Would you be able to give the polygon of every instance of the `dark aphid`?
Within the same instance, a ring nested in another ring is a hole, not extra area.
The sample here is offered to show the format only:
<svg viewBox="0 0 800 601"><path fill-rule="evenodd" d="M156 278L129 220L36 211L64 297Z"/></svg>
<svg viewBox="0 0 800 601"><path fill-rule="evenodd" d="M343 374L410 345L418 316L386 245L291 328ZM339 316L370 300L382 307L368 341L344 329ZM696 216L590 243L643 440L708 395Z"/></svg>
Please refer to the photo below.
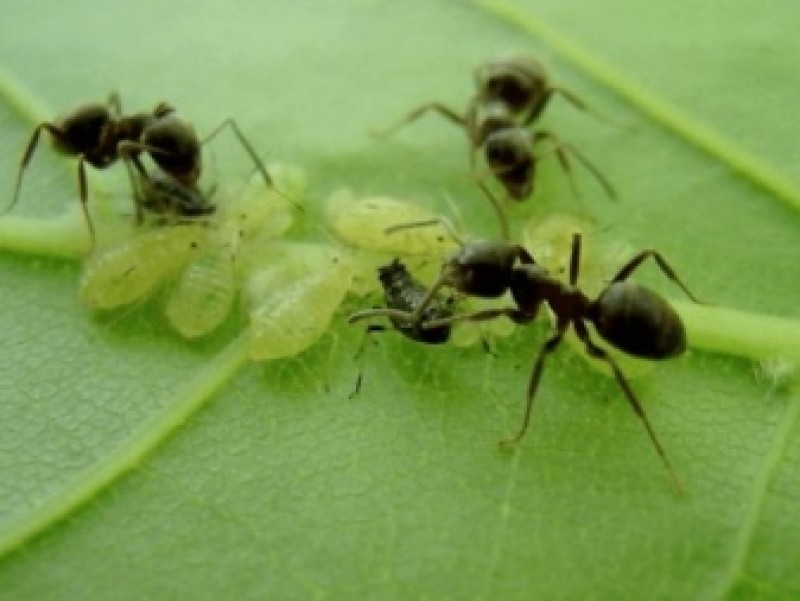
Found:
<svg viewBox="0 0 800 601"><path fill-rule="evenodd" d="M20 164L11 202L6 211L10 211L18 201L23 175L37 147L41 132L45 130L49 133L57 152L78 158L79 198L91 237L96 237L88 209L88 193L84 162L98 169L105 169L121 158L127 163L133 189L137 186L131 165L142 179L149 181L149 177L140 159L141 153L147 153L158 167L182 185L191 186L196 184L202 170L201 145L209 140L226 126L230 126L267 183L271 186L271 177L233 120L227 119L201 143L191 124L180 118L171 106L161 102L152 111L123 115L119 95L113 92L105 104L90 103L79 106L52 122L43 122L36 127L29 141ZM137 220L141 221L143 207L137 205Z"/></svg>
<svg viewBox="0 0 800 601"><path fill-rule="evenodd" d="M378 276L385 293L386 307L407 312L414 311L428 296L429 290L412 276L400 259L395 259L393 262L378 269ZM410 323L406 320L398 320L390 317L393 327L407 337L415 341L430 344L441 344L447 342L450 336L451 328L448 324L434 328L422 328L419 323ZM434 297L426 306L421 318L422 322L437 319L446 319L453 316L452 306L453 302L452 297L446 298Z"/></svg>
<svg viewBox="0 0 800 601"><path fill-rule="evenodd" d="M186 184L174 179L160 170L156 170L148 178L138 177L137 203L141 208L150 213L173 220L183 218L194 218L212 215L216 210L216 206L211 202L212 193L205 193L197 187L195 183Z"/></svg>
<svg viewBox="0 0 800 601"><path fill-rule="evenodd" d="M652 257L666 276L680 287L689 298L698 303L659 253L653 250L643 250L622 267L595 301L589 298L576 286L579 273L581 235L574 234L569 271L569 283L561 282L535 263L529 255L514 251L512 246L504 243L484 243L468 244L452 259L444 264L440 277L430 290L435 293L443 286L449 286L464 294L482 296L498 296L507 290L511 292L515 306L458 315L446 319L422 321L426 307L424 302L413 311L375 310L350 316L351 322L366 316L386 315L391 318L419 324L424 328L436 328L462 321L482 321L505 316L517 323L528 323L535 318L542 303L547 303L555 317L555 329L540 350L534 363L528 387L526 411L519 432L503 444L515 444L522 439L529 425L535 395L547 357L557 348L569 328L573 327L588 354L608 364L632 409L642 421L657 452L666 466L678 492L682 487L638 399L613 358L592 340L586 323L591 323L605 341L624 352L641 358L655 360L670 358L683 352L686 345L684 326L673 308L656 293L627 279L648 258Z"/></svg>
<svg viewBox="0 0 800 601"><path fill-rule="evenodd" d="M407 314L424 305L421 322L412 322L406 319L397 319L391 315L387 316L394 329L413 341L434 345L444 344L449 340L452 328L448 323L434 328L425 328L421 326L425 321L449 319L453 317L454 297L431 296L430 291L410 274L405 264L396 258L390 263L378 268L378 277L384 292L386 309ZM362 357L367 340L370 334L389 331L386 326L371 324L366 331L366 336L357 354L358 357ZM363 365L359 372L354 390L350 396L355 396L360 390L363 379ZM362 312L364 318L372 313L381 309ZM350 322L354 321L351 315Z"/></svg>

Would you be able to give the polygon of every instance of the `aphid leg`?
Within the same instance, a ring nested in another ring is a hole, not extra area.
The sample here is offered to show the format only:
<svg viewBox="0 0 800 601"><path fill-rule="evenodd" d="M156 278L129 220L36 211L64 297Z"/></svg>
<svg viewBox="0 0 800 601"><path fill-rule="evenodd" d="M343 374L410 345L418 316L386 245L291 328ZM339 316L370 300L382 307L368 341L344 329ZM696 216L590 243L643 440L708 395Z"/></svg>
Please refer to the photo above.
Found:
<svg viewBox="0 0 800 601"><path fill-rule="evenodd" d="M509 226L507 216L503 207L500 202L483 182L478 178L477 184L489 201L497 216L500 230L500 237L502 241L508 241L510 238Z"/></svg>
<svg viewBox="0 0 800 601"><path fill-rule="evenodd" d="M29 141L22 159L19 169L13 192L12 201L0 214L4 214L12 210L17 203L19 198L19 194L25 169L27 168L38 145L42 129L47 130L55 139L63 139L63 132L51 123L43 122L36 127Z"/></svg>
<svg viewBox="0 0 800 601"><path fill-rule="evenodd" d="M85 167L85 163L83 155L80 155L78 163L79 197L83 213L86 221L90 236L90 251L94 250L96 239L95 231L88 208L88 190Z"/></svg>
<svg viewBox="0 0 800 601"><path fill-rule="evenodd" d="M563 338L569 322L565 322L557 324L557 328L543 345L540 350L535 360L528 386L527 393L527 403L521 427L513 437L501 440L500 443L501 447L507 447L516 445L523 438L529 427L535 396L545 364L545 361L548 355L555 351Z"/></svg>
<svg viewBox="0 0 800 601"><path fill-rule="evenodd" d="M598 346L591 340L587 328L581 320L575 320L574 324L577 336L585 345L586 350L589 355L604 361L611 367L617 382L636 415L641 419L658 454L661 458L670 476L676 494L681 495L684 491L683 486L658 439L649 421L643 408L626 379L614 360L605 350Z"/></svg>
<svg viewBox="0 0 800 601"><path fill-rule="evenodd" d="M572 145L561 141L560 138L553 133L548 131L539 131L534 134L533 144L542 141L547 141L551 143L556 153L562 168L570 179L573 189L578 193L571 170L568 157L567 152L571 153L595 178L604 190L608 197L612 199L616 199L616 194L613 187L597 167L596 167L576 148Z"/></svg>
<svg viewBox="0 0 800 601"><path fill-rule="evenodd" d="M389 330L386 326L371 324L365 330L362 342L354 358L359 361L359 371L353 391L348 395L348 399L352 399L360 393L361 388L363 381L364 365L364 361L366 346L369 341L374 341L371 334L387 332Z"/></svg>
<svg viewBox="0 0 800 601"><path fill-rule="evenodd" d="M403 223L390 226L384 229L384 233L391 234L410 229L414 229L420 227L430 227L438 225L444 228L453 241L459 246L464 247L464 240L458 235L452 223L445 217L439 216L432 219Z"/></svg>
<svg viewBox="0 0 800 601"><path fill-rule="evenodd" d="M658 251L651 249L645 249L632 258L629 262L622 267L612 280L612 284L626 280L648 257L653 257L664 274L672 281L679 286L689 299L698 304L705 304L693 295Z"/></svg>
<svg viewBox="0 0 800 601"><path fill-rule="evenodd" d="M438 102L431 102L419 106L397 121L389 126L382 128L373 128L370 133L376 137L386 137L391 135L399 129L408 124L416 120L429 111L434 111L457 125L465 127L465 119L460 115L450 108Z"/></svg>

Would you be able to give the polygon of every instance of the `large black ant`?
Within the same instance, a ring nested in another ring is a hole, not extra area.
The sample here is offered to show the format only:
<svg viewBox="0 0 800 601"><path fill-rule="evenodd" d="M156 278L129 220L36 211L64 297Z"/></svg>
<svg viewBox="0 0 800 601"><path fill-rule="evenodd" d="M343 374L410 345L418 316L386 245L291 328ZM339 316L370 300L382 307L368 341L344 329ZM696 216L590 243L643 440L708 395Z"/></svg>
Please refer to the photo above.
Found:
<svg viewBox="0 0 800 601"><path fill-rule="evenodd" d="M534 154L534 147L539 143L548 142L557 156L560 164L575 188L569 161L569 154L573 155L590 171L610 197L615 197L614 189L596 167L572 145L562 142L554 133L547 131L532 132L528 127L539 117L554 93L560 94L578 108L588 110L585 104L571 93L550 83L545 71L539 62L530 56L520 55L490 61L478 67L475 72L476 89L463 115L439 102L428 102L414 109L391 126L375 131L376 135L387 136L430 111L434 111L465 130L469 139L470 167L476 173L476 154L481 151L491 174L499 181L511 199L519 201L526 199L533 193L536 161L541 157ZM498 215L502 239L508 239L508 224L504 211L488 191L484 188Z"/></svg>
<svg viewBox="0 0 800 601"><path fill-rule="evenodd" d="M441 319L424 321L426 301L421 302L415 310L379 309L358 312L349 317L350 322L377 316L383 316L434 329L461 321L484 321L504 316L519 324L525 324L534 320L542 303L546 302L555 316L555 329L541 348L535 360L528 387L526 408L521 427L514 437L501 441L505 445L513 445L520 441L528 429L535 396L547 356L556 350L571 325L588 354L608 364L632 409L642 421L653 444L671 476L676 491L682 491L680 482L641 405L615 360L591 339L586 322L591 323L601 338L623 352L638 357L653 360L670 358L684 352L686 344L685 331L680 317L664 299L656 293L629 280L633 272L647 259L652 257L666 276L680 287L689 298L698 302L659 253L650 249L641 251L623 266L595 300L591 300L577 287L581 247L581 234L574 234L569 269L569 284L561 282L536 263L531 255L521 246L507 243L475 242L464 245L460 251L443 265L440 276L428 293L432 299L446 285L466 295L497 299L509 290L516 306L488 309Z"/></svg>
<svg viewBox="0 0 800 601"><path fill-rule="evenodd" d="M384 291L385 307L407 313L416 311L424 301L426 305L421 314L421 320L413 323L406 319L399 319L389 316L392 327L406 337L416 342L433 345L445 344L450 338L452 328L449 323L437 327L427 328L421 325L429 321L453 318L453 306L455 301L453 297L444 298L437 295L431 295L429 289L411 275L406 266L400 259L396 258L391 263L378 267L378 278ZM366 328L366 335L388 331L386 326L371 324ZM354 397L360 390L363 377L363 368L359 373L354 391L349 396ZM362 356L367 337L358 352L357 357Z"/></svg>
<svg viewBox="0 0 800 601"><path fill-rule="evenodd" d="M88 207L88 193L84 162L98 169L105 169L122 157L128 167L132 185L136 189L137 183L130 166L134 168L144 182L149 182L149 177L140 159L141 153L146 152L163 172L185 186L195 186L202 170L201 146L217 135L225 127L230 127L254 163L268 186L272 186L272 181L265 167L234 121L227 118L201 142L191 124L178 116L174 108L162 101L152 111L123 116L120 98L117 93L112 93L106 103L89 103L78 106L52 122L42 122L34 130L22 158L11 202L4 212L10 211L18 201L23 175L37 147L42 129L50 134L55 150L59 153L77 157L80 200L92 241L96 238ZM141 222L143 206L136 205L137 222ZM135 192L134 197L139 198L144 195Z"/></svg>

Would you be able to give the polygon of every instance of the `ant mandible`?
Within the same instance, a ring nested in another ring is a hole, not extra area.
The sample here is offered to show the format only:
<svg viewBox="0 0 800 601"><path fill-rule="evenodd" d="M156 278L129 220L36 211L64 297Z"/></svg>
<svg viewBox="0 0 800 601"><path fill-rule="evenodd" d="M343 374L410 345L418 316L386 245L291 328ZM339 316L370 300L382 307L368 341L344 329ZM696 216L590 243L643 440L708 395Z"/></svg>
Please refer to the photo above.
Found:
<svg viewBox="0 0 800 601"><path fill-rule="evenodd" d="M515 306L490 309L423 322L424 301L413 311L406 312L386 309L363 311L350 316L350 322L378 315L420 324L421 328L437 328L463 321L484 321L504 316L521 325L534 320L542 303L546 302L555 316L555 329L542 346L534 362L527 390L527 403L521 427L514 437L501 441L505 445L514 445L522 439L529 426L535 396L547 357L557 349L571 325L589 355L606 362L635 414L640 418L678 493L682 492L682 486L640 403L624 375L611 355L592 340L586 322L592 323L601 338L622 352L645 359L660 360L679 355L686 349L686 338L683 323L672 307L658 294L629 280L630 276L647 259L652 257L665 275L682 289L691 300L699 303L660 254L651 248L641 251L623 266L596 299L590 299L577 287L581 247L581 234L574 234L572 243L568 284L561 282L536 263L528 252L520 246L506 243L478 242L468 244L443 266L440 276L430 290L431 298L444 285L468 295L497 298L510 290Z"/></svg>
<svg viewBox="0 0 800 601"><path fill-rule="evenodd" d="M202 172L201 145L211 140L225 127L230 127L248 154L268 186L272 186L272 180L262 162L235 122L229 117L200 142L192 125L178 116L174 108L163 102L159 103L152 112L142 112L123 116L120 97L117 93L111 93L106 103L89 103L78 106L52 122L42 122L35 129L28 143L20 165L11 202L4 212L10 211L17 203L24 173L37 147L43 129L50 134L55 151L78 158L78 174L80 201L92 242L95 240L95 232L88 209L88 192L84 162L98 169L105 169L122 157L128 169L135 198L141 198L142 194L136 191L138 183L130 167L132 165L144 183L150 179L140 159L141 152L147 152L158 167L182 185L194 187ZM137 224L143 220L142 208L137 201L136 210Z"/></svg>

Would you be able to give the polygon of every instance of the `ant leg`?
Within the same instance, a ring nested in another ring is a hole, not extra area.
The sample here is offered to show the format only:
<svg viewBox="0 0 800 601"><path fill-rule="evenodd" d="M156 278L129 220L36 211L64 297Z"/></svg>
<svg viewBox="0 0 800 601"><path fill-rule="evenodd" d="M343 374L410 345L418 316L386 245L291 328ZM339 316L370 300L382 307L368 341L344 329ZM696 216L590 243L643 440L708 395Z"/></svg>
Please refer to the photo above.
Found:
<svg viewBox="0 0 800 601"><path fill-rule="evenodd" d="M578 281L580 264L581 245L582 237L580 233L573 233L569 272L569 281L572 286L576 286Z"/></svg>
<svg viewBox="0 0 800 601"><path fill-rule="evenodd" d="M144 209L143 211L144 197L142 190L142 186L151 186L152 182L139 157L142 151L151 152L158 152L158 150L151 148L143 143L124 140L118 144L117 149L118 154L125 164L134 197L135 209L136 213L135 218L137 225L141 225L144 220ZM135 168L136 174L132 169Z"/></svg>
<svg viewBox="0 0 800 601"><path fill-rule="evenodd" d="M557 349L567 329L569 322L566 321L558 324L556 329L542 346L535 360L528 386L527 393L527 402L522 424L516 435L511 438L501 440L500 445L505 447L516 445L524 436L529 426L532 413L534 399L542 374L547 356Z"/></svg>
<svg viewBox="0 0 800 601"><path fill-rule="evenodd" d="M604 361L610 366L618 383L635 414L640 418L658 454L661 458L670 476L675 492L679 495L683 493L683 486L658 439L649 421L643 408L623 374L611 356L603 349L595 344L591 339L584 323L579 320L574 321L577 336L584 344L589 355Z"/></svg>
<svg viewBox="0 0 800 601"><path fill-rule="evenodd" d="M704 304L693 295L658 251L651 249L645 249L632 258L629 262L622 267L612 280L612 284L626 280L648 257L653 257L662 271L671 281L679 286L689 299L698 304Z"/></svg>
<svg viewBox="0 0 800 601"><path fill-rule="evenodd" d="M304 213L304 209L288 196L275 187L274 183L263 162L259 157L255 149L243 133L234 119L230 118L226 118L209 134L202 140L202 144L205 145L218 135L225 127L229 127L232 131L248 155L268 188L275 190L280 196L292 203L295 208Z"/></svg>
<svg viewBox="0 0 800 601"><path fill-rule="evenodd" d="M418 119L426 113L432 110L459 126L465 127L465 118L458 114L447 106L437 102L431 102L422 105L414 109L391 125L384 128L373 128L370 133L376 137L388 137L404 126Z"/></svg>
<svg viewBox="0 0 800 601"><path fill-rule="evenodd" d="M457 233L452 223L445 217L439 216L434 218L420 221L403 223L391 226L384 229L384 234L391 234L410 229L414 229L420 227L429 227L438 225L444 228L452 239L458 246L463 247L465 243Z"/></svg>
<svg viewBox="0 0 800 601"><path fill-rule="evenodd" d="M616 194L611 184L599 170L576 148L572 145L561 141L560 138L553 133L548 131L539 131L534 134L534 144L540 141L549 141L553 146L562 168L570 179L573 187L577 195L577 188L573 178L569 162L568 156L565 151L571 153L595 178L604 190L608 197L612 199L616 199Z"/></svg>
<svg viewBox="0 0 800 601"><path fill-rule="evenodd" d="M55 138L59 140L63 140L63 132L54 125L47 122L42 122L36 127L29 141L22 159L15 184L11 203L3 210L0 214L4 214L12 210L17 203L19 198L19 194L25 169L27 168L38 145L42 129L46 130Z"/></svg>
<svg viewBox="0 0 800 601"><path fill-rule="evenodd" d="M471 321L475 322L492 320L501 317L507 317L517 324L522 325L526 324L533 320L536 316L522 311L516 307L507 307L481 310L471 313L456 315L451 317L424 321L421 325L422 329L432 329L452 325L460 322Z"/></svg>
<svg viewBox="0 0 800 601"><path fill-rule="evenodd" d="M95 231L88 208L88 189L85 170L84 156L80 155L78 166L79 196L82 210L86 221L90 236L90 251L93 250L96 243L96 238Z"/></svg>

